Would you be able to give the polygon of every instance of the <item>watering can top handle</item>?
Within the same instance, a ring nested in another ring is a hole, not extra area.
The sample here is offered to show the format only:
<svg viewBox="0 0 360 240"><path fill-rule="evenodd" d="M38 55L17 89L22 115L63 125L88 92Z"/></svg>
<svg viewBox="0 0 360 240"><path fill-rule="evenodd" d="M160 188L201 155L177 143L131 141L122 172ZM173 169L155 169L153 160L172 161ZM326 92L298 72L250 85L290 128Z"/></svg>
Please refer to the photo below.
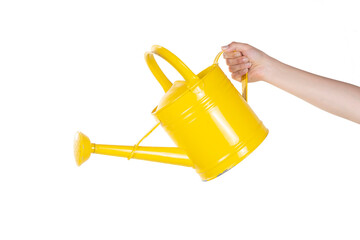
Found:
<svg viewBox="0 0 360 240"><path fill-rule="evenodd" d="M171 87L172 83L166 76L160 68L155 59L153 53L161 57L172 65L184 78L190 85L194 84L199 80L198 76L191 71L178 57L165 48L158 45L153 45L151 51L152 52L145 52L145 59L149 68L160 84L166 93ZM243 98L247 101L247 81L248 83L247 72L242 78L241 83L242 81L242 94ZM214 64L218 64L218 60L223 52L218 53L214 61Z"/></svg>
<svg viewBox="0 0 360 240"><path fill-rule="evenodd" d="M166 93L172 85L171 81L164 74L155 60L153 53L161 57L173 66L182 76L190 85L198 81L198 76L193 73L178 57L165 48L157 45L153 45L151 51L152 52L145 52L145 59L147 64L151 71L163 88Z"/></svg>
<svg viewBox="0 0 360 240"><path fill-rule="evenodd" d="M242 86L242 97L246 100L244 101L248 101L247 97L248 95L248 73L246 73L246 74L242 76L241 80ZM222 51L218 53L214 60L214 63L212 64L218 64L218 61L220 57L223 53L223 51Z"/></svg>

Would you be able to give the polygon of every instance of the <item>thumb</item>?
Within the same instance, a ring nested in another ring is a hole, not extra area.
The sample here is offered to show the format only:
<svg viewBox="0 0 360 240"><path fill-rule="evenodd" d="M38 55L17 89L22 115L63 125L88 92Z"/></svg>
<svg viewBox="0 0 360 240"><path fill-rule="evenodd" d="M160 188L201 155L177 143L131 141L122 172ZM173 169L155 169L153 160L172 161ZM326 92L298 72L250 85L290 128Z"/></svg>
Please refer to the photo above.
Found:
<svg viewBox="0 0 360 240"><path fill-rule="evenodd" d="M221 47L221 49L225 52L229 52L236 51L241 52L246 50L247 46L248 45L243 43L237 42L233 42L229 44Z"/></svg>

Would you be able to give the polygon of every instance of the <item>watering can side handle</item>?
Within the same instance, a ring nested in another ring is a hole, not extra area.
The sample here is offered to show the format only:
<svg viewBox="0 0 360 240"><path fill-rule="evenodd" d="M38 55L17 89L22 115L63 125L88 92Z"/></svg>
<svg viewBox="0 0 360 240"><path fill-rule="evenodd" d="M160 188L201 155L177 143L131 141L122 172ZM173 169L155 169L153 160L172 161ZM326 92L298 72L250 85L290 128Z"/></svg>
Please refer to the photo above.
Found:
<svg viewBox="0 0 360 240"><path fill-rule="evenodd" d="M163 88L165 92L172 86L172 84L162 71L154 58L153 53L161 57L173 66L184 78L187 82L191 85L198 81L198 76L193 73L178 57L165 48L157 45L153 45L151 51L152 52L145 52L145 59L149 68L160 84Z"/></svg>
<svg viewBox="0 0 360 240"><path fill-rule="evenodd" d="M145 55L145 59L148 66L151 71L162 87L165 92L166 92L171 88L172 84L172 83L166 76L162 71L159 66L156 62L152 53L150 52L146 52Z"/></svg>
<svg viewBox="0 0 360 240"><path fill-rule="evenodd" d="M247 99L248 93L248 73L246 73L246 74L242 76L241 80L242 86L242 97L246 100L244 101L248 101L248 97ZM223 53L223 51L222 51L218 53L214 60L214 61L213 65L214 64L218 65L218 61L220 57Z"/></svg>

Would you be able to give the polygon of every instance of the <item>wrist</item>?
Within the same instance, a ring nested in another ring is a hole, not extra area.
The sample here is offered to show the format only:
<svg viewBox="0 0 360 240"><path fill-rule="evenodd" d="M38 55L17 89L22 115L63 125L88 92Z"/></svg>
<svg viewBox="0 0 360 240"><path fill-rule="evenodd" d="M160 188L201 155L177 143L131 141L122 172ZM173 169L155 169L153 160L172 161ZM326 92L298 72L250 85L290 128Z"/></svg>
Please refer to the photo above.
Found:
<svg viewBox="0 0 360 240"><path fill-rule="evenodd" d="M262 73L261 80L263 81L271 84L275 84L278 77L277 76L277 75L281 70L282 72L286 65L276 59L269 56L267 56L267 58L264 64L263 75Z"/></svg>

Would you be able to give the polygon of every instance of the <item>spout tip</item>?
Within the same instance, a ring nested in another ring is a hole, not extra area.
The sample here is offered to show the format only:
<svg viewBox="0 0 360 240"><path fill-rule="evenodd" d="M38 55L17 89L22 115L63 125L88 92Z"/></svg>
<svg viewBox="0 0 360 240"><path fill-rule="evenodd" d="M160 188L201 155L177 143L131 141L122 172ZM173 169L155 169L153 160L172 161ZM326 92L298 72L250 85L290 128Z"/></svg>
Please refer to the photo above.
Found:
<svg viewBox="0 0 360 240"><path fill-rule="evenodd" d="M92 148L90 140L86 135L80 132L77 132L75 136L74 145L74 152L75 160L78 166L79 166L85 162L87 160L88 160L92 152Z"/></svg>

